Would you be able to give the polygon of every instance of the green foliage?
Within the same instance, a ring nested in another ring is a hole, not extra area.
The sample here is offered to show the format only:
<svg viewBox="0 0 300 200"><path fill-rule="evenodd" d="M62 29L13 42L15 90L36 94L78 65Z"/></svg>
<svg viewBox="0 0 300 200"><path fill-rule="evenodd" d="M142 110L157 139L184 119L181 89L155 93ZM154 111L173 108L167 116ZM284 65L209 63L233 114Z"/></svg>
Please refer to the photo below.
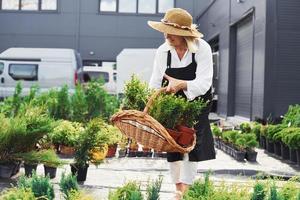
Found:
<svg viewBox="0 0 300 200"><path fill-rule="evenodd" d="M50 179L47 175L47 177L39 176L34 172L31 178L27 178L23 176L22 176L18 182L18 188L28 189L32 189L31 190L36 198L45 198L49 200L53 200L55 196L54 191L53 185L51 184Z"/></svg>
<svg viewBox="0 0 300 200"><path fill-rule="evenodd" d="M290 128L286 128L281 131L281 135L283 143L284 143L290 147L290 148L295 149L299 148L300 146L300 128L296 127L288 127Z"/></svg>
<svg viewBox="0 0 300 200"><path fill-rule="evenodd" d="M222 136L222 131L217 125L213 124L212 123L211 128L212 132L214 136L218 138Z"/></svg>
<svg viewBox="0 0 300 200"><path fill-rule="evenodd" d="M270 194L268 200L281 200L281 199L277 191L276 185L274 184L273 184L270 189Z"/></svg>
<svg viewBox="0 0 300 200"><path fill-rule="evenodd" d="M222 134L222 139L226 142L228 142L234 144L236 143L236 141L238 138L240 134L238 131L234 130L230 130L228 131L224 131Z"/></svg>
<svg viewBox="0 0 300 200"><path fill-rule="evenodd" d="M214 188L213 184L209 179L209 173L206 173L205 176L204 182L200 180L195 181L189 188L187 192L184 194L183 199L186 200L208 199L213 193L214 192Z"/></svg>
<svg viewBox="0 0 300 200"><path fill-rule="evenodd" d="M31 190L26 188L27 189L21 188L12 188L3 192L0 197L1 200L36 200L35 196L34 195Z"/></svg>
<svg viewBox="0 0 300 200"><path fill-rule="evenodd" d="M81 123L86 121L87 119L88 108L88 104L87 104L84 91L82 85L78 84L77 86L76 84L75 93L72 95L71 100L71 116L70 118L72 121L81 122Z"/></svg>
<svg viewBox="0 0 300 200"><path fill-rule="evenodd" d="M54 118L57 119L69 119L70 113L70 100L69 96L68 87L66 84L65 86L63 86L57 94L57 101L56 110L54 114Z"/></svg>
<svg viewBox="0 0 300 200"><path fill-rule="evenodd" d="M299 188L294 184L296 183L292 181L288 181L288 182L284 184L279 193L282 200L287 200L296 199L298 194Z"/></svg>
<svg viewBox="0 0 300 200"><path fill-rule="evenodd" d="M65 175L65 173L62 173L62 174L59 185L60 187L61 192L64 194L64 198L67 200L73 199L75 198L71 198L72 194L75 191L79 191L79 186L77 182L76 176L74 176L71 174ZM75 195L74 193L73 196Z"/></svg>
<svg viewBox="0 0 300 200"><path fill-rule="evenodd" d="M251 127L249 123L245 122L241 124L240 125L240 129L242 132L243 133L250 133L251 131Z"/></svg>
<svg viewBox="0 0 300 200"><path fill-rule="evenodd" d="M289 125L290 124L292 126L300 127L300 105L298 104L294 104L296 105L290 105L287 112L284 116L283 122L285 125Z"/></svg>
<svg viewBox="0 0 300 200"><path fill-rule="evenodd" d="M50 137L53 143L56 144L62 144L67 146L74 147L78 141L79 136L84 130L84 129L81 123L75 122L71 122L66 120L56 121L56 125L51 133L50 132Z"/></svg>
<svg viewBox="0 0 300 200"><path fill-rule="evenodd" d="M268 125L267 127L266 136L269 140L273 141L275 139L273 138L275 134L279 132L286 127L286 126L282 124L277 124L279 125Z"/></svg>
<svg viewBox="0 0 300 200"><path fill-rule="evenodd" d="M28 95L24 97L24 102L27 104L31 103L36 97L39 90L39 86L36 84L32 86L31 87Z"/></svg>
<svg viewBox="0 0 300 200"><path fill-rule="evenodd" d="M255 134L257 139L258 140L259 140L261 133L261 129L262 125L258 123L253 123L252 125L251 132Z"/></svg>
<svg viewBox="0 0 300 200"><path fill-rule="evenodd" d="M161 188L162 182L162 178L161 176L154 182L148 183L146 191L147 196L147 200L159 200L159 193Z"/></svg>
<svg viewBox="0 0 300 200"><path fill-rule="evenodd" d="M184 99L180 97L176 97L175 95L165 94L161 94L163 95L159 95L153 103L151 108L149 112L151 116L161 123L164 127L171 129L175 129L175 127L179 122L181 118L181 116L184 110L185 103L185 99Z"/></svg>
<svg viewBox="0 0 300 200"><path fill-rule="evenodd" d="M69 194L69 197L65 200L93 200L93 198L89 195L83 193L83 192L75 190L71 190Z"/></svg>
<svg viewBox="0 0 300 200"><path fill-rule="evenodd" d="M132 75L131 80L126 83L125 85L124 94L124 98L122 104L122 108L125 109L130 110L128 109L143 111L148 100L152 92L151 91L148 87L147 83L141 81L136 75Z"/></svg>
<svg viewBox="0 0 300 200"><path fill-rule="evenodd" d="M254 186L254 190L252 195L251 200L264 200L266 196L265 185L261 183L257 182Z"/></svg>
<svg viewBox="0 0 300 200"><path fill-rule="evenodd" d="M86 166L91 159L92 159L91 150L96 147L104 148L105 143L106 145L109 140L110 135L106 133L108 132L102 129L106 126L106 124L103 119L99 118L95 118L91 120L90 120L87 125L83 133L79 135L78 141L75 146L75 160L76 166L78 166L82 167Z"/></svg>
<svg viewBox="0 0 300 200"><path fill-rule="evenodd" d="M22 100L21 96L22 90L21 82L18 82L15 89L13 96L11 97L6 98L2 104L0 108L0 112L5 114L5 116L9 117L13 117L17 115L22 105Z"/></svg>
<svg viewBox="0 0 300 200"><path fill-rule="evenodd" d="M140 186L141 187L139 183L135 182L131 181L133 182L129 182L122 187L118 188L116 191L112 192L110 191L109 193L108 200L143 200L143 197Z"/></svg>

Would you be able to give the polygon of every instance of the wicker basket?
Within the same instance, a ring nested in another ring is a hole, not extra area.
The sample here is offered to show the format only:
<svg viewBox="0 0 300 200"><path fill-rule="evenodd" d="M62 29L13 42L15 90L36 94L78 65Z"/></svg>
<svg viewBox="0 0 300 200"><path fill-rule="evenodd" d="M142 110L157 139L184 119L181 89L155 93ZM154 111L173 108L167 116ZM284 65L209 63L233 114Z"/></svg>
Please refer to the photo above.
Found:
<svg viewBox="0 0 300 200"><path fill-rule="evenodd" d="M196 143L196 136L194 133L194 138L192 144L186 147L183 147L176 143L174 139L170 136L167 130L157 121L149 115L148 116L148 111L152 104L154 100L160 93L165 91L165 88L161 88L154 93L149 100L143 112L135 110L123 110L116 113L112 116L111 120L113 124L119 128L121 132L130 138L134 139L137 142L148 148L152 148L157 151L187 153L191 151L194 147Z"/></svg>

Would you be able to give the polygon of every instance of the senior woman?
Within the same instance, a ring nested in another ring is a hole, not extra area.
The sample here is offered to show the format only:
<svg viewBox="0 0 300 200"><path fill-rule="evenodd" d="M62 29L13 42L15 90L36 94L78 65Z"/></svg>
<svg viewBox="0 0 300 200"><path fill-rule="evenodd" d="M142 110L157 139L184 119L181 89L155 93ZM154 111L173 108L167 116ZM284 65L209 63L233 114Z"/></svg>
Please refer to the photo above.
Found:
<svg viewBox="0 0 300 200"><path fill-rule="evenodd" d="M211 90L213 73L212 53L209 44L200 38L204 36L196 29L196 25L192 24L192 16L185 10L178 8L174 8L167 11L164 17L160 22L148 21L148 25L154 29L163 33L166 41L157 50L155 57L152 75L150 81L150 87L155 88L160 88L165 81L167 81L167 91L185 97L191 101L200 98L206 101L211 102L212 98ZM198 122L195 126L197 139L195 147L189 154L173 153L167 153L167 159L170 164L170 172L172 180L176 186L176 195L175 199L181 199L182 195L192 183L197 173L197 166L199 161L215 159L215 152L213 140L208 117L211 105L210 102L198 118Z"/></svg>

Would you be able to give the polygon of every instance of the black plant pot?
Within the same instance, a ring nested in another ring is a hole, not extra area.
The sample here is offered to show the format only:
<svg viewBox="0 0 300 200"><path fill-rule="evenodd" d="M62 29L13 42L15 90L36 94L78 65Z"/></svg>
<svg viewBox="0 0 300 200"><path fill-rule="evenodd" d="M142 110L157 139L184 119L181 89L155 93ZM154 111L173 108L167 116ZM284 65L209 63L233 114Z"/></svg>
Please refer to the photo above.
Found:
<svg viewBox="0 0 300 200"><path fill-rule="evenodd" d="M289 160L290 158L290 156L289 147L282 142L280 142L281 146L281 158L284 160Z"/></svg>
<svg viewBox="0 0 300 200"><path fill-rule="evenodd" d="M137 157L142 157L144 155L143 152L144 151L137 151L136 154Z"/></svg>
<svg viewBox="0 0 300 200"><path fill-rule="evenodd" d="M241 151L233 149L232 151L232 155L235 160L240 161L244 161L246 153L245 151Z"/></svg>
<svg viewBox="0 0 300 200"><path fill-rule="evenodd" d="M257 153L258 152L254 151L247 150L246 153L245 157L247 161L252 162L256 162L257 158Z"/></svg>
<svg viewBox="0 0 300 200"><path fill-rule="evenodd" d="M0 164L0 178L9 178L13 175L14 167L15 169L15 164L13 163L2 163L4 164Z"/></svg>
<svg viewBox="0 0 300 200"><path fill-rule="evenodd" d="M300 168L300 148L296 150L297 158L297 164Z"/></svg>
<svg viewBox="0 0 300 200"><path fill-rule="evenodd" d="M266 150L270 153L274 153L274 142L268 139L267 138L266 146Z"/></svg>
<svg viewBox="0 0 300 200"><path fill-rule="evenodd" d="M129 157L136 157L137 155L137 151L129 151L128 156Z"/></svg>
<svg viewBox="0 0 300 200"><path fill-rule="evenodd" d="M52 167L44 165L44 172L45 176L49 175L50 179L52 179L56 177L57 167Z"/></svg>
<svg viewBox="0 0 300 200"><path fill-rule="evenodd" d="M87 174L88 169L89 165L84 166L86 167L81 167L77 166L74 164L70 164L71 168L72 175L76 175L77 177L77 181L80 182L84 182L86 180Z"/></svg>
<svg viewBox="0 0 300 200"><path fill-rule="evenodd" d="M121 150L121 148L118 152L118 157L121 158L126 156L126 150Z"/></svg>
<svg viewBox="0 0 300 200"><path fill-rule="evenodd" d="M261 135L260 138L260 147L264 149L266 149L266 137Z"/></svg>
<svg viewBox="0 0 300 200"><path fill-rule="evenodd" d="M277 142L274 142L274 151L275 155L279 156L280 158L281 156L281 145L279 141L275 141Z"/></svg>
<svg viewBox="0 0 300 200"><path fill-rule="evenodd" d="M297 163L297 154L295 149L291 149L290 147L290 161L296 163Z"/></svg>
<svg viewBox="0 0 300 200"><path fill-rule="evenodd" d="M33 171L36 171L37 169L38 164L30 164L24 163L25 174L27 177L32 176Z"/></svg>

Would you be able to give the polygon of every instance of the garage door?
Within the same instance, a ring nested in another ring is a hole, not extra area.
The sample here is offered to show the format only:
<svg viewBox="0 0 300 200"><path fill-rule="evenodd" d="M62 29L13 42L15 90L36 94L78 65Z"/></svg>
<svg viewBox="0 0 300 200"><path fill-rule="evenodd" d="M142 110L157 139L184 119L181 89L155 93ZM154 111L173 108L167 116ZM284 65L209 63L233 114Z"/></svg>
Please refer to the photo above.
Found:
<svg viewBox="0 0 300 200"><path fill-rule="evenodd" d="M251 90L252 68L252 62L253 36L253 32L252 15L243 20L237 24L236 45L236 69L235 74L236 72L235 89L235 115L245 117L250 119L251 107L251 94L252 88Z"/></svg>

